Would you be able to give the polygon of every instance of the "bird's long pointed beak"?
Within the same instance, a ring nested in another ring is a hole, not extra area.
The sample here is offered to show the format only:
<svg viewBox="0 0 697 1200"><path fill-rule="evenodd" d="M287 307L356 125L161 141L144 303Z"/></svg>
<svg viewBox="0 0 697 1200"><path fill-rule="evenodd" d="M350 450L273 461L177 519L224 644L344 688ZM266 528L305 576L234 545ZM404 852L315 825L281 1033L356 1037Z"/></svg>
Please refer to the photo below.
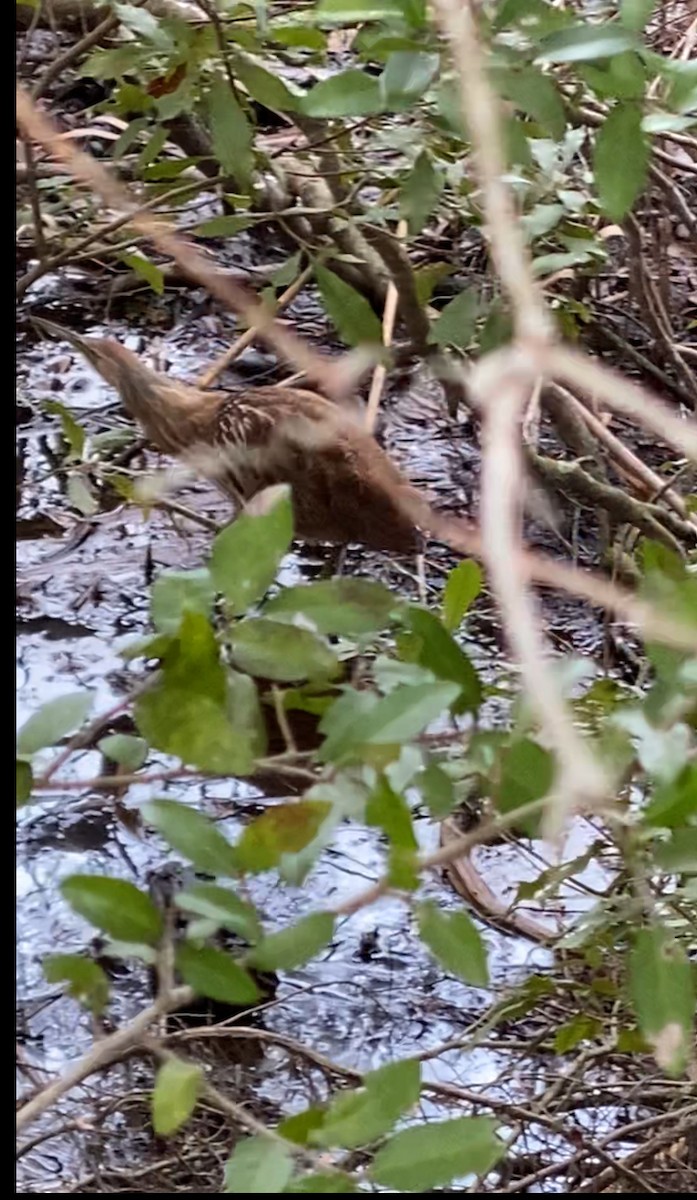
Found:
<svg viewBox="0 0 697 1200"><path fill-rule="evenodd" d="M89 342L73 332L53 322L37 317L32 317L32 323L37 329L40 332L58 340L63 341L82 349L83 345L89 345Z"/></svg>
<svg viewBox="0 0 697 1200"><path fill-rule="evenodd" d="M32 322L38 331L60 341L66 342L80 353L93 365L97 366L101 360L96 347L91 340L80 335L53 322L33 316Z"/></svg>

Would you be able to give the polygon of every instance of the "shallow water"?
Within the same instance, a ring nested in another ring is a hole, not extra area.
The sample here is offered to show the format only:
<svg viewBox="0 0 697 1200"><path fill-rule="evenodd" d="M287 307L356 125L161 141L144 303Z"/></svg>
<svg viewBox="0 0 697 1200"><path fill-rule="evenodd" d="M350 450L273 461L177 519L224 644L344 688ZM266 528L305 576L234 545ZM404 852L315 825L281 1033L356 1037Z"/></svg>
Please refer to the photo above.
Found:
<svg viewBox="0 0 697 1200"><path fill-rule="evenodd" d="M156 511L147 520L133 508L118 508L89 522L85 539L73 545L76 520L50 473L42 437L55 428L38 412L18 430L24 453L25 474L20 519L54 521L62 536L24 538L19 545L17 693L19 723L49 698L87 687L93 693L95 714L115 704L128 685L119 646L147 629L147 581L163 567L195 565L204 559L210 533ZM473 989L444 974L423 951L405 904L388 898L340 923L332 946L316 960L282 977L276 1001L262 1014L266 1030L300 1040L332 1061L361 1071L405 1055L420 1054L465 1034L493 997L547 963L546 952L523 939L483 927L491 971L491 990ZM57 886L68 873L101 871L142 883L144 873L172 857L154 836L130 829L104 798L63 791L21 811L18 823L18 1024L21 1046L20 1093L63 1069L92 1044L90 1017L43 980L41 961L48 952L80 950L94 933L64 905ZM388 400L384 441L413 479L460 512L472 504L476 450L466 429L443 416L435 390L420 378L407 394ZM383 846L375 831L344 824L301 889L292 889L266 874L250 881L250 894L269 926L286 926L305 913L347 899L382 874ZM110 392L60 345L30 348L22 358L21 393L31 405L49 396L86 415L90 430L124 423ZM235 1066L234 1094L275 1114L305 1106L325 1086L315 1071L299 1071L295 1059L270 1048L249 1068ZM168 783L130 789L129 809L160 793L199 806L232 834L263 804L274 803L247 784L227 780L202 784ZM94 1167L89 1135L73 1130L41 1144L21 1159L20 1191L70 1190L70 1182ZM446 1051L424 1063L424 1078L510 1096L520 1093L509 1057L492 1047ZM538 873L540 864L512 864L507 848L491 847L479 851L489 886L506 894L524 874ZM370 574L414 595L412 565L351 551L346 570ZM468 647L479 667L490 673L502 653L484 604ZM111 1017L119 1021L134 1015L146 1000L143 979L125 972L115 984ZM194 346L201 362L204 330L197 340L188 326L185 350L176 336L161 339L160 356L183 374L194 371ZM225 502L205 484L190 485L176 498L223 523L230 516ZM60 1105L63 1118L86 1112L116 1085L110 1078L90 1081ZM146 1162L153 1150L147 1137L122 1132L107 1151L114 1166L124 1150ZM286 560L281 578L287 583L316 575L319 563L316 553L297 553ZM439 595L450 559L438 547L428 554L428 586ZM459 909L462 903L440 876L427 879L423 890L445 908ZM439 830L426 818L416 823L424 847L436 846ZM84 779L98 769L98 755L84 755L74 769ZM424 1100L424 1111L451 1111L432 1097ZM599 634L590 623L575 628L581 640ZM54 1129L62 1120L54 1112L41 1127Z"/></svg>

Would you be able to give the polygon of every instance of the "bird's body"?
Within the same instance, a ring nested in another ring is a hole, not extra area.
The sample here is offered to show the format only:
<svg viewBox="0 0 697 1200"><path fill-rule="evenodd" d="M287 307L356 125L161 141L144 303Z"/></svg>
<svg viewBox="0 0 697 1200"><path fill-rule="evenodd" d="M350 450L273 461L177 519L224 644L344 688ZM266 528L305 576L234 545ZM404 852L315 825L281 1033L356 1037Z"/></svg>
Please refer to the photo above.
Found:
<svg viewBox="0 0 697 1200"><path fill-rule="evenodd" d="M300 389L264 387L239 392L204 391L153 372L125 347L109 339L87 339L40 322L36 323L73 344L120 394L127 410L137 419L149 439L162 451L177 456L214 481L241 507L264 488L279 484L291 485L296 534L300 539L340 544L361 543L370 548L405 553L417 549L428 523L429 506L352 415L315 393Z"/></svg>

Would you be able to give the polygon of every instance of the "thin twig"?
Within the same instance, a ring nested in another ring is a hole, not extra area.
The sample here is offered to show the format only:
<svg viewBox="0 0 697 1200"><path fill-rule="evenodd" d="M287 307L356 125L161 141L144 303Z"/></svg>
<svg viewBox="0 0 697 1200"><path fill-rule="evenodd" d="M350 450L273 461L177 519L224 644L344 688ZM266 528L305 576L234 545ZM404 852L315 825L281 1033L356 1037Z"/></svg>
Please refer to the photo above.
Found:
<svg viewBox="0 0 697 1200"><path fill-rule="evenodd" d="M635 418L661 440L692 459L697 460L697 422L682 419L658 397L607 367L569 347L552 346L543 353L544 364L548 373L623 414Z"/></svg>
<svg viewBox="0 0 697 1200"><path fill-rule="evenodd" d="M41 264L45 258L46 254L46 243L43 226L43 220L37 184L36 167L33 147L29 139L23 139L26 167L26 184L28 191L34 229L34 237L36 252Z"/></svg>
<svg viewBox="0 0 697 1200"><path fill-rule="evenodd" d="M16 1119L17 1132L36 1119L66 1093L92 1074L110 1064L139 1042L150 1026L162 1015L190 1003L194 996L193 990L187 987L174 989L168 996L159 999L144 1009L129 1023L95 1044L90 1051L63 1075L47 1086L19 1109Z"/></svg>
<svg viewBox="0 0 697 1200"><path fill-rule="evenodd" d="M552 382L548 387L576 412L595 436L603 445L618 465L625 468L636 479L642 482L647 491L655 497L658 490L663 498L679 516L697 525L697 516L690 513L683 499L653 471L651 467L641 459L614 434L587 406L583 404L569 391L558 384Z"/></svg>
<svg viewBox="0 0 697 1200"><path fill-rule="evenodd" d="M259 331L253 325L237 338L228 349L203 372L196 381L196 385L202 388L210 387L224 370L249 346L253 343ZM275 314L291 304L312 276L313 272L312 267L307 267L285 291L278 298L274 307Z"/></svg>
<svg viewBox="0 0 697 1200"><path fill-rule="evenodd" d="M375 427L380 400L387 375L387 368L383 362L376 364L372 379L365 414L365 427L371 434ZM387 289L383 314L382 331L383 346L388 349L391 344L393 336L399 299L399 294L394 281L390 280ZM406 220L400 220L397 227L397 237L402 240L406 235L408 226Z"/></svg>

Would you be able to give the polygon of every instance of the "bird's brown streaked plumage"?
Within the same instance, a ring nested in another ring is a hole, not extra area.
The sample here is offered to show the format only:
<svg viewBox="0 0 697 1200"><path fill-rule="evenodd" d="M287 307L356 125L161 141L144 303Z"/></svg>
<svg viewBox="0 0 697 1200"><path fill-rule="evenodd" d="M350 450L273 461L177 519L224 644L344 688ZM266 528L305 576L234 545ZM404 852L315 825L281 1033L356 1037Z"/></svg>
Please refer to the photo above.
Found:
<svg viewBox="0 0 697 1200"><path fill-rule="evenodd" d="M218 484L240 506L269 485L286 484L291 486L296 535L303 540L340 544L360 543L372 549L405 553L418 549L429 522L430 507L373 439L350 414L317 394L300 389L263 387L232 394L218 391L209 392L162 376L144 365L129 349L110 339L87 339L39 320L37 326L75 346L106 381L117 389L127 410L137 419L149 439L162 451L178 456Z"/></svg>

